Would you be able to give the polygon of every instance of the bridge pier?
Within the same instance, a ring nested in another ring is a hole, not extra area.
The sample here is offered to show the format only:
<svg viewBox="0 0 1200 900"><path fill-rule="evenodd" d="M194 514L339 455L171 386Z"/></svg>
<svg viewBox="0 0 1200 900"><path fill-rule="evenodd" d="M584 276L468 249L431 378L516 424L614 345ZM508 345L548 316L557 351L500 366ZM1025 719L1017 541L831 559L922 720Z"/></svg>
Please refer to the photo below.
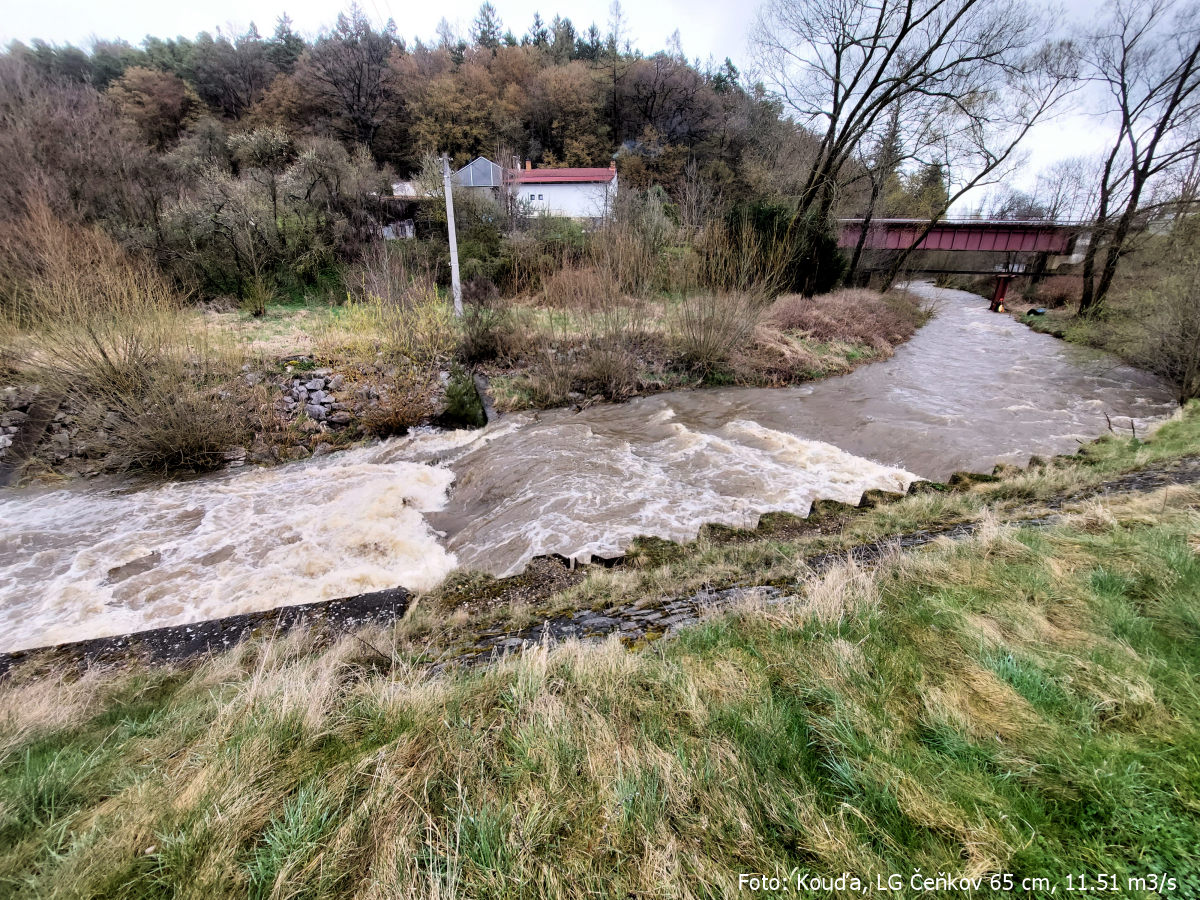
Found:
<svg viewBox="0 0 1200 900"><path fill-rule="evenodd" d="M996 287L989 308L993 312L1005 312L1004 303L1009 283L1017 276L1014 274L1004 274L996 276Z"/></svg>

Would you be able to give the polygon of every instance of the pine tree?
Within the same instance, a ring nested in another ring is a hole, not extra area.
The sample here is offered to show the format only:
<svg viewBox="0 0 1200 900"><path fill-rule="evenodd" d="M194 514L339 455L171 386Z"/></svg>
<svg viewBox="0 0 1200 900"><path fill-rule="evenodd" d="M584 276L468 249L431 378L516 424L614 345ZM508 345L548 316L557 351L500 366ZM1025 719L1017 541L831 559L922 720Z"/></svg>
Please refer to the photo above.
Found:
<svg viewBox="0 0 1200 900"><path fill-rule="evenodd" d="M503 27L497 11L491 2L485 0L471 26L471 37L476 46L487 49L495 50L500 46L503 34Z"/></svg>
<svg viewBox="0 0 1200 900"><path fill-rule="evenodd" d="M267 57L278 71L290 74L305 49L305 41L292 29L292 20L285 12L277 20L276 28L271 38L267 43Z"/></svg>
<svg viewBox="0 0 1200 900"><path fill-rule="evenodd" d="M535 12L532 24L527 37L527 42L538 47L545 47L549 42L550 35L539 13Z"/></svg>

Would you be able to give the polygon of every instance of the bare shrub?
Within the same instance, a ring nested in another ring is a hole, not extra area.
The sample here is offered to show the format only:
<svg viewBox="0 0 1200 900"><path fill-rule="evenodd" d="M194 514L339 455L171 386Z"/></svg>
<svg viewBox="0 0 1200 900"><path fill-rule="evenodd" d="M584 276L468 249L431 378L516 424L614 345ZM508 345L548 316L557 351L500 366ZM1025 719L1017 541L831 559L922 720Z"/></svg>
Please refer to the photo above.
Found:
<svg viewBox="0 0 1200 900"><path fill-rule="evenodd" d="M673 309L667 319L673 351L684 365L697 374L707 376L728 367L733 355L745 350L750 344L764 304L761 295L753 292L733 292L720 294L703 294L686 298Z"/></svg>
<svg viewBox="0 0 1200 900"><path fill-rule="evenodd" d="M514 361L522 354L528 342L526 330L516 311L506 304L499 303L491 305L465 305L463 315L459 322L460 334L458 348L458 356L462 361L470 364L495 360Z"/></svg>
<svg viewBox="0 0 1200 900"><path fill-rule="evenodd" d="M546 407L556 406L564 404L572 390L577 366L574 352L568 349L546 344L533 354L530 367L529 384L531 399L535 406Z"/></svg>
<svg viewBox="0 0 1200 900"><path fill-rule="evenodd" d="M638 358L632 350L619 344L607 342L598 346L592 346L582 353L578 361L577 375L581 389L589 395L598 394L611 401L625 400L637 390Z"/></svg>
<svg viewBox="0 0 1200 900"><path fill-rule="evenodd" d="M393 241L378 241L367 248L358 261L346 267L342 275L349 299L361 303L376 299L386 305L404 307L425 301L435 283L435 276L428 266L411 259L401 243Z"/></svg>
<svg viewBox="0 0 1200 900"><path fill-rule="evenodd" d="M766 237L744 223L732 224L718 223L704 232L697 246L697 252L689 257L691 266L686 287L693 290L725 292L748 291L767 296L775 296L782 288L782 274L787 270L792 253L792 246L784 240Z"/></svg>
<svg viewBox="0 0 1200 900"><path fill-rule="evenodd" d="M460 360L469 364L499 359L513 361L520 355L527 342L523 323L509 303L502 299L494 283L487 279L474 279L463 286L463 316L458 320L459 338L457 353Z"/></svg>
<svg viewBox="0 0 1200 900"><path fill-rule="evenodd" d="M889 352L913 334L926 317L916 300L907 294L882 294L866 289L842 289L828 294L809 297L790 295L777 299L765 313L764 321L785 332L798 332L822 342L839 341L867 345L880 352Z"/></svg>
<svg viewBox="0 0 1200 900"><path fill-rule="evenodd" d="M500 299L500 293L496 285L491 279L484 277L476 277L464 283L461 289L463 303L478 306L494 306Z"/></svg>
<svg viewBox="0 0 1200 900"><path fill-rule="evenodd" d="M247 286L241 307L256 317L264 316L268 306L275 298L276 293L272 284L262 276L253 278Z"/></svg>
<svg viewBox="0 0 1200 900"><path fill-rule="evenodd" d="M636 297L644 297L654 289L659 279L659 262L676 230L676 225L668 211L668 198L660 187L646 191L620 190L615 200L611 217L603 228L593 236L590 252L594 264L616 287L619 292Z"/></svg>
<svg viewBox="0 0 1200 900"><path fill-rule="evenodd" d="M395 378L389 386L382 391L378 402L366 409L360 416L364 426L373 434L379 437L386 437L405 434L412 427L429 418L433 413L432 397L434 393L434 383L430 373L402 373Z"/></svg>
<svg viewBox="0 0 1200 900"><path fill-rule="evenodd" d="M654 288L658 268L659 250L655 243L628 225L612 224L596 234L592 245L591 254L596 266L617 289L633 296L645 296Z"/></svg>
<svg viewBox="0 0 1200 900"><path fill-rule="evenodd" d="M110 386L99 386L89 395L90 407L80 421L91 441L103 447L108 468L137 469L165 473L178 470L209 470L223 467L227 450L246 441L253 432L245 412L250 398L236 394L229 386L238 383L216 359L174 357L164 360L147 372L137 392Z"/></svg>
<svg viewBox="0 0 1200 900"><path fill-rule="evenodd" d="M636 350L646 338L646 310L638 301L621 302L612 298L608 303L593 312L586 320L585 345L578 359L577 375L580 389L589 395L598 394L611 401L625 400L637 389L639 362Z"/></svg>

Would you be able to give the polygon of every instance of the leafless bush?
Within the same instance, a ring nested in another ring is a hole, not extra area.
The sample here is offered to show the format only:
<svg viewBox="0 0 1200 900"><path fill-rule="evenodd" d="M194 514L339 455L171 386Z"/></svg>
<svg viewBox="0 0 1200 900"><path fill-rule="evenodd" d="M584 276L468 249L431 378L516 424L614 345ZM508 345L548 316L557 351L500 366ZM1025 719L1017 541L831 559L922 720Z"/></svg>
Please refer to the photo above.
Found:
<svg viewBox="0 0 1200 900"><path fill-rule="evenodd" d="M251 400L218 359L172 357L161 359L153 369L147 371L137 391L126 390L112 383L94 386L88 397L88 411L79 419L87 441L104 448L108 468L137 469L166 473L181 470L210 470L223 466L227 450L246 441L253 432L245 414Z"/></svg>
<svg viewBox="0 0 1200 900"><path fill-rule="evenodd" d="M1049 307L1060 307L1076 301L1082 292L1082 280L1081 276L1063 275L1055 275L1043 279L1031 293L1031 300Z"/></svg>
<svg viewBox="0 0 1200 900"><path fill-rule="evenodd" d="M628 225L611 224L595 235L591 250L591 254L597 269L621 292L637 297L646 296L655 286L659 257L659 248Z"/></svg>
<svg viewBox="0 0 1200 900"><path fill-rule="evenodd" d="M529 384L532 402L537 406L550 407L564 404L572 390L577 369L576 354L572 349L547 343L532 354L530 366Z"/></svg>
<svg viewBox="0 0 1200 900"><path fill-rule="evenodd" d="M409 429L430 417L434 411L431 398L434 392L432 378L426 373L404 373L396 377L382 393L377 403L367 408L360 416L364 425L372 434L380 437L406 434Z"/></svg>
<svg viewBox="0 0 1200 900"><path fill-rule="evenodd" d="M868 345L881 352L888 352L896 345L907 339L925 319L925 314L913 297L902 294L883 295L867 289L842 289L828 294L809 297L790 295L777 299L766 312L764 321L785 332L801 332L818 341L840 341Z"/></svg>
<svg viewBox="0 0 1200 900"><path fill-rule="evenodd" d="M467 364L496 360L515 360L526 349L527 335L523 322L516 311L497 294L486 300L472 298L475 302L468 301L468 293L464 285L464 314L458 322L459 332L458 357Z"/></svg>
<svg viewBox="0 0 1200 900"><path fill-rule="evenodd" d="M767 238L745 221L732 224L718 223L705 230L698 241L695 254L690 255L691 266L687 284L681 286L695 291L748 292L768 297L776 295L783 287L784 274L788 271L794 250L791 242L783 237Z"/></svg>
<svg viewBox="0 0 1200 900"><path fill-rule="evenodd" d="M676 229L676 225L667 212L667 197L659 188L647 191L624 190L618 193L610 219L605 226L593 236L590 250L593 263L613 282L620 293L643 298L657 286L660 260Z"/></svg>
<svg viewBox="0 0 1200 900"><path fill-rule="evenodd" d="M620 401L628 398L637 388L638 357L631 349L616 343L605 343L598 346L592 346L581 354L577 368L577 378L582 391L590 396L598 394L611 401Z"/></svg>
<svg viewBox="0 0 1200 900"><path fill-rule="evenodd" d="M699 375L707 376L726 368L735 354L745 350L750 344L764 304L761 295L749 292L732 292L695 295L685 299L672 310L668 322L672 347L680 362Z"/></svg>

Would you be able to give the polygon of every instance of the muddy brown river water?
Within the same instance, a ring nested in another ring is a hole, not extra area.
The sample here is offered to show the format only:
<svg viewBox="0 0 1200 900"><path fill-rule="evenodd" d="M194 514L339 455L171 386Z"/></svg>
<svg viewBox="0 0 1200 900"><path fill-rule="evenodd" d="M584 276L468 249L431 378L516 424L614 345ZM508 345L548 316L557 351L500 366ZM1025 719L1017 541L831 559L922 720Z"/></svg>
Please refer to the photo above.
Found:
<svg viewBox="0 0 1200 900"><path fill-rule="evenodd" d="M789 389L725 389L663 394L624 404L506 416L477 432L425 432L310 461L269 469L240 470L172 484L23 489L0 494L0 652L138 630L394 587L429 588L458 566L512 575L536 555L555 554L579 560L619 555L637 534L687 540L706 522L752 527L763 513L777 509L804 515L816 498L856 503L866 489L902 491L915 479L943 480L957 470L987 472L998 462L1024 463L1030 455L1069 452L1114 426L1142 434L1175 408L1169 386L1102 353L1070 346L988 311L979 296L914 284L936 307L937 315L890 359L843 376Z"/></svg>

